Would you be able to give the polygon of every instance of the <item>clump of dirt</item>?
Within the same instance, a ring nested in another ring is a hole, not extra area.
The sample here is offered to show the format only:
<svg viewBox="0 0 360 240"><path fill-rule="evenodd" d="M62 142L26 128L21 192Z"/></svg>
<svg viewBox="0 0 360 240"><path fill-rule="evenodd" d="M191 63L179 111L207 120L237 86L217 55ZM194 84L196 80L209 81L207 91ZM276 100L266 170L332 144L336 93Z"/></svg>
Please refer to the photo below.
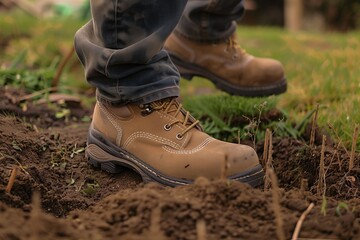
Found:
<svg viewBox="0 0 360 240"><path fill-rule="evenodd" d="M0 156L1 160L0 177L0 201L17 208L27 211L31 202L31 198L34 191L40 192L43 200L41 205L45 211L56 216L66 216L68 212L74 209L85 209L90 205L108 195L121 189L128 187L135 187L140 181L140 177L133 172L129 171L115 177L90 168L85 161L84 151L88 124L77 124L64 128L58 128L46 129L38 133L29 124L25 123L14 117L0 117ZM11 170L17 166L20 170L12 190L11 194L5 194L5 189Z"/></svg>
<svg viewBox="0 0 360 240"><path fill-rule="evenodd" d="M142 188L123 190L109 196L86 210L73 211L66 219L57 219L36 212L36 208L32 209L30 213L23 212L17 209L10 209L0 204L1 216L7 217L7 221L0 217L0 236L14 236L18 239L26 239L30 236L37 236L43 239L70 239L150 239L197 239L200 234L205 235L207 239L276 239L276 228L272 203L271 193L262 191L237 182L218 181L212 182L199 178L194 185L175 188L162 187L156 184L148 184ZM359 208L360 200L354 200L347 203L347 208L340 208L336 201L329 199L324 214L320 203L312 210L303 224L300 237L305 238L347 239L358 239L360 235L360 215ZM283 229L287 240L291 238L296 224L301 214L308 206L311 201L316 203L322 200L306 192L302 194L297 191L281 192L281 215L286 223ZM202 230L199 226L201 222L206 227ZM34 221L34 215L41 220ZM50 227L51 231L44 231Z"/></svg>
<svg viewBox="0 0 360 240"><path fill-rule="evenodd" d="M199 235L206 235L206 239L276 239L275 216L273 210L271 192L253 188L237 182L219 181L210 182L200 177L193 185L174 188L165 187L155 184L142 185L140 176L129 170L115 176L93 168L86 163L84 151L89 123L83 122L78 118L68 121L54 117L55 113L42 105L28 103L26 111L19 104L11 100L11 96L0 95L0 126L0 239L118 239L198 239ZM301 229L300 237L309 238L360 239L360 230L359 169L355 168L348 172L348 154L342 149L328 145L325 152L326 190L324 197L317 193L320 153L320 147L311 148L303 142L290 138L274 140L273 157L273 166L279 179L281 215L285 223L284 230L286 238L290 239L300 216L310 203L314 203L315 207L307 217ZM5 191L13 167L18 167L19 171L10 194ZM304 178L308 181L308 189L300 189ZM37 192L41 197L38 203L33 199ZM258 146L258 152L261 158L262 146ZM357 153L355 163L359 163L360 157ZM0 93L8 90L0 89ZM15 91L14 94L24 95Z"/></svg>
<svg viewBox="0 0 360 240"><path fill-rule="evenodd" d="M91 236L86 232L77 229L75 230L71 225L71 224L64 219L59 219L41 212L40 209L33 209L31 213L29 212L24 212L19 209L10 208L0 202L0 238L5 240L10 239L68 239L72 240L85 239L89 239Z"/></svg>
<svg viewBox="0 0 360 240"><path fill-rule="evenodd" d="M41 99L40 101L36 101L30 96L34 96L34 94L30 94L25 91L26 90L7 87L0 88L0 114L18 117L30 124L36 127L44 128L65 126L76 122L81 123L84 117L88 118L91 114L91 110L83 107L80 102L72 101L73 99L66 101L62 99L53 102L53 101Z"/></svg>
<svg viewBox="0 0 360 240"><path fill-rule="evenodd" d="M71 218L80 226L88 231L97 231L105 239L112 239L129 234L144 236L158 223L161 236L167 239L197 239L200 230L196 227L199 221L205 221L207 239L276 239L276 228L272 203L271 193L262 191L237 182L216 181L212 182L199 178L194 185L175 188L167 188L152 184L147 185L135 191L127 190L111 195L86 211L74 212ZM304 225L301 233L302 237L320 236L324 238L349 239L359 237L359 210L337 212L337 202L330 200L327 205L326 214L321 213L321 205L313 209ZM282 215L286 223L284 227L286 239L290 239L300 215L308 207L309 203L320 200L307 193L303 194L295 191L286 192L282 191L281 196ZM349 209L355 206L359 206L360 200L348 204ZM154 222L154 214L158 216L159 222Z"/></svg>
<svg viewBox="0 0 360 240"><path fill-rule="evenodd" d="M321 146L316 146L312 148L305 143L294 139L287 138L285 139L279 139L274 142L274 152L273 156L274 160L274 168L279 178L281 187L286 189L301 188L301 183L303 179L307 180L309 189L312 193L316 194L319 177L319 170L321 154ZM349 171L348 164L349 166L350 153L339 147L326 146L324 153L326 196L330 196L340 200L356 198L360 198L360 168L356 167ZM355 162L360 163L360 155L356 153Z"/></svg>

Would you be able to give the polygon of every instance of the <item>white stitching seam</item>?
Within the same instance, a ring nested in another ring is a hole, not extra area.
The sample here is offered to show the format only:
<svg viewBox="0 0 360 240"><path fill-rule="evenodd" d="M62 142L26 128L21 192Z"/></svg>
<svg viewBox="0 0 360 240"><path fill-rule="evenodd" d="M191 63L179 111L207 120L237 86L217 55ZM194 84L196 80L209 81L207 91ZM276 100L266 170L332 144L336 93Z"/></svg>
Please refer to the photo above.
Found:
<svg viewBox="0 0 360 240"><path fill-rule="evenodd" d="M176 154L193 154L201 150L206 147L209 143L215 140L216 139L211 138L207 138L200 144L196 147L190 150L174 150L170 148L167 146L163 146L163 149L171 153Z"/></svg>
<svg viewBox="0 0 360 240"><path fill-rule="evenodd" d="M163 117L169 120L170 122L174 120L174 118L171 118L166 115L162 113L157 111L156 113L160 115L161 119ZM180 129L180 130L184 130L186 128L181 125L176 125L178 124L174 125Z"/></svg>
<svg viewBox="0 0 360 240"><path fill-rule="evenodd" d="M145 138L156 141L157 142L170 145L172 147L178 149L180 149L180 145L165 138L159 137L159 136L144 132L135 132L128 138L124 144L123 148L125 149L137 138Z"/></svg>
<svg viewBox="0 0 360 240"><path fill-rule="evenodd" d="M100 109L106 116L112 125L114 126L117 131L116 143L119 147L120 145L120 144L122 136L122 129L117 123L116 125L116 120L114 118L111 113L110 113L99 103L98 105Z"/></svg>

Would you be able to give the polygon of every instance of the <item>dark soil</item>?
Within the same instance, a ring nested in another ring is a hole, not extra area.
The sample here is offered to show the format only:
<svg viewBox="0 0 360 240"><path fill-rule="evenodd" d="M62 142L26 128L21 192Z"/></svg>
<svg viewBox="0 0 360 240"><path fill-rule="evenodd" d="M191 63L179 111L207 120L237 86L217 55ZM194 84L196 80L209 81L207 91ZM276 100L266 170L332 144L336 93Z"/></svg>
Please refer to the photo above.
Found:
<svg viewBox="0 0 360 240"><path fill-rule="evenodd" d="M0 239L175 239L276 239L276 224L271 191L265 191L261 188L253 189L248 186L237 182L217 181L211 182L200 177L193 185L174 188L165 187L155 184L144 185L138 175L130 170L116 175L111 175L91 167L86 163L84 152L88 123L80 120L91 111L80 111L81 106L69 107L71 114L68 119L56 119L54 110L46 106L28 102L26 111L8 97L18 94L23 96L19 91L0 89L0 146ZM284 223L283 230L287 240L291 238L300 215L306 210L310 203L314 203L315 207L306 218L300 232L300 238L323 239L360 239L360 205L359 192L360 169L356 168L348 172L348 155L343 148L330 145L326 147L325 155L326 189L325 197L317 193L319 175L320 147L310 148L306 143L293 139L274 139L273 165L279 180L281 213ZM11 172L16 166L19 170L10 194L5 192ZM262 154L262 144L257 148L260 158ZM360 157L357 153L355 163L359 163Z"/></svg>

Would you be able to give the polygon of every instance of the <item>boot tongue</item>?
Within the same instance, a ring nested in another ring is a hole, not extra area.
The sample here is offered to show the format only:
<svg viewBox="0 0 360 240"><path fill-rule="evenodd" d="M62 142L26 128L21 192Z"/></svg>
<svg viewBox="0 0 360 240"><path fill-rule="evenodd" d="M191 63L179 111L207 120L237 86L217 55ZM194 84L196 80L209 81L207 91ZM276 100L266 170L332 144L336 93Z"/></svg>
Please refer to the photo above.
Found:
<svg viewBox="0 0 360 240"><path fill-rule="evenodd" d="M167 110L167 114L168 114L182 121L184 121L185 117L181 110L178 114L176 114L179 107L179 103L175 100L172 99L174 98L166 98L158 101L156 101L151 103L151 105L154 109L163 110Z"/></svg>
<svg viewBox="0 0 360 240"><path fill-rule="evenodd" d="M179 109L180 105L174 98L166 98L161 100L157 101L151 103L151 106L156 109L167 110L167 114L181 121L181 124L183 124L186 126L188 126L195 122L197 120L192 116L190 115L186 123L184 124L185 118L185 117L187 113L181 105L181 109ZM202 130L202 129L198 123L196 127L198 130Z"/></svg>
<svg viewBox="0 0 360 240"><path fill-rule="evenodd" d="M166 109L166 108L170 103L172 99L173 98L164 98L166 99L162 99L151 103L150 105L155 108L157 109L160 108Z"/></svg>

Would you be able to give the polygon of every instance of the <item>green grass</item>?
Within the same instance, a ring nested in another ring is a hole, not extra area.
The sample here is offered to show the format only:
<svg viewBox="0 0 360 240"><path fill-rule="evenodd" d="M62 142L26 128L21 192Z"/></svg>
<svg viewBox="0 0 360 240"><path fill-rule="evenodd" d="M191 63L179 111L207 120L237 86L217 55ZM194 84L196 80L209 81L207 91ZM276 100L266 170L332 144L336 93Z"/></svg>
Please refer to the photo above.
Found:
<svg viewBox="0 0 360 240"><path fill-rule="evenodd" d="M237 142L239 137L242 140L246 139L255 141L264 138L264 132L269 125L269 122L264 123L262 122L264 114L276 108L277 98L273 97L265 99L263 98L255 98L247 99L242 97L232 96L225 94L213 94L211 95L204 95L188 97L184 99L183 103L186 109L192 113L194 117L201 120L203 128L206 132L219 139L233 142Z"/></svg>
<svg viewBox="0 0 360 240"><path fill-rule="evenodd" d="M36 91L50 87L53 78L60 62L66 56L73 46L73 40L75 32L86 22L75 16L46 18L47 19L37 19L19 10L15 11L3 12L0 21L2 28L0 32L0 72L0 85L9 84L17 87L21 87L31 91ZM89 86L84 80L83 69L75 55L74 55L67 65L60 80L59 88L61 92L76 94L89 88ZM84 98L86 102L88 98Z"/></svg>
<svg viewBox="0 0 360 240"><path fill-rule="evenodd" d="M241 26L238 30L239 41L242 47L255 56L268 57L277 59L284 64L288 81L288 92L278 97L278 107L287 113L289 121L300 123L318 104L321 106L318 121L319 125L325 127L334 137L334 132L328 128L328 124L333 125L336 132L348 148L351 144L351 140L355 124L360 124L360 54L360 32L342 33L290 33L284 30L276 28L254 27L245 27ZM216 93L212 85L203 79L195 79L193 86L188 81L181 84L185 96L196 93L196 89L205 88L207 93ZM245 98L240 101L250 101ZM360 149L360 143L357 148Z"/></svg>
<svg viewBox="0 0 360 240"><path fill-rule="evenodd" d="M319 125L326 127L331 124L346 146L350 146L353 129L355 124L360 122L360 56L360 32L342 33L290 33L278 28L250 27L241 26L238 30L239 40L242 47L255 56L270 57L280 60L284 64L288 81L288 92L277 97L254 99L231 97L225 94L220 94L208 80L197 78L190 82L181 80L181 90L185 105L196 117L201 118L207 130L216 135L223 129L233 137L240 127L231 125L229 119L245 115L255 120L259 112L258 106L265 102L269 108L276 106L286 114L286 119L281 119L275 124L277 128L284 128L287 132L292 123L298 124L304 120L317 104L320 104ZM74 32L85 22L71 18L35 19L21 12L2 13L0 20L0 39L7 41L5 46L0 49L0 77L6 75L10 79L19 80L18 76L24 76L18 85L41 86L24 80L35 81L41 78L43 69L46 74L44 78L51 79L54 70L59 62L72 46ZM69 86L79 90L89 87L85 82L82 68L75 56L67 67L61 79L61 86ZM17 75L14 69L19 71L20 75ZM32 71L35 76L31 76ZM294 133L288 135L298 135Z"/></svg>

